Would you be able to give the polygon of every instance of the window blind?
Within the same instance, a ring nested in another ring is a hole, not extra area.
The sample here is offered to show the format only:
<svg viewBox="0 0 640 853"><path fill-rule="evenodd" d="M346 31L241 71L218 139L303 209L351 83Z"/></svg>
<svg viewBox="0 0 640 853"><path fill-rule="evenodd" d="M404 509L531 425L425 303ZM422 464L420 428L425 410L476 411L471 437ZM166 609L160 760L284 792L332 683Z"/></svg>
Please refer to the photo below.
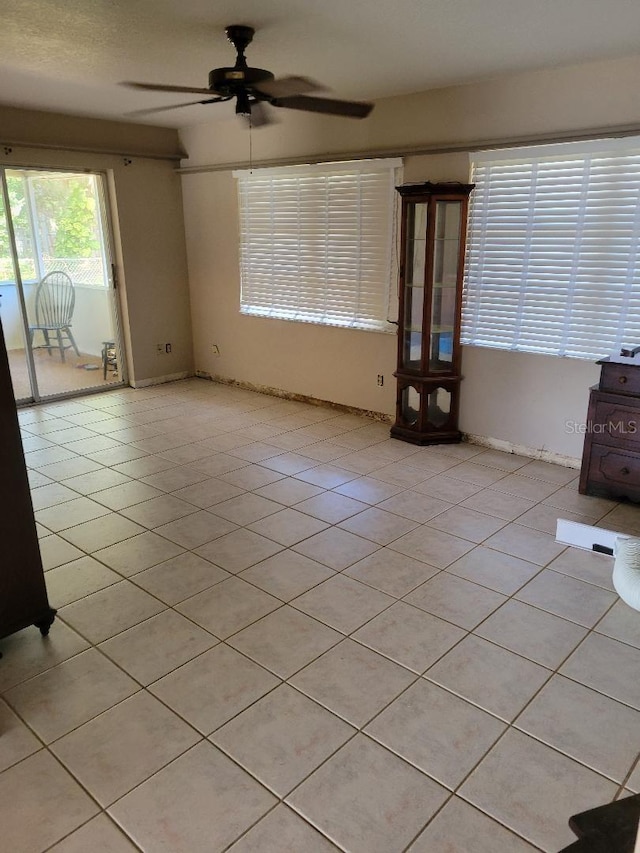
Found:
<svg viewBox="0 0 640 853"><path fill-rule="evenodd" d="M621 344L640 344L640 274L638 268L640 237L640 138L474 153L472 157L472 180L476 185L470 205L463 308L463 343L584 358L596 358L619 351Z"/></svg>
<svg viewBox="0 0 640 853"><path fill-rule="evenodd" d="M241 313L371 330L396 331L387 322L391 278L396 174L402 162L398 158L288 167L237 172L240 220Z"/></svg>

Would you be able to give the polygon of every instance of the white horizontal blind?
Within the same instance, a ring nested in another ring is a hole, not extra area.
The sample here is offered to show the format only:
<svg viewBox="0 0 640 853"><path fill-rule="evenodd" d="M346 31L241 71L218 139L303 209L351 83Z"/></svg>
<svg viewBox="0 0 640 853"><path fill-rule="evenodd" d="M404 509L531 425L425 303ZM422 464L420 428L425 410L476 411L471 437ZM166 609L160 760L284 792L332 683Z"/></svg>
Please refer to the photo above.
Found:
<svg viewBox="0 0 640 853"><path fill-rule="evenodd" d="M463 311L463 343L584 358L599 357L619 351L621 344L640 344L640 142L638 138L488 152L472 155L472 180L476 185L470 205Z"/></svg>
<svg viewBox="0 0 640 853"><path fill-rule="evenodd" d="M390 159L277 168L234 173L238 180L241 253L241 313L372 330L395 331L387 322L391 274L396 172L402 162L397 159Z"/></svg>

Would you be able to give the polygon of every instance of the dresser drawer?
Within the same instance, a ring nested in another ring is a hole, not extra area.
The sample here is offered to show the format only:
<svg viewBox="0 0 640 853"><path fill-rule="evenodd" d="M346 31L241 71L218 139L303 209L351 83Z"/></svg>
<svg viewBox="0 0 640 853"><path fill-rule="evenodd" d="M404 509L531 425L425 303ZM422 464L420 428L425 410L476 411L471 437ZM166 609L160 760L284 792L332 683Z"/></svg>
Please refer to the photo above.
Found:
<svg viewBox="0 0 640 853"><path fill-rule="evenodd" d="M620 447L630 443L637 444L640 452L640 400L629 402L617 395L614 399L612 395L602 396L596 393L594 397L596 402L590 413L590 420L587 427L595 442L615 445Z"/></svg>
<svg viewBox="0 0 640 853"><path fill-rule="evenodd" d="M588 472L588 484L598 484L606 487L611 496L628 497L637 501L640 497L640 453L627 450L620 450L604 445L592 443Z"/></svg>
<svg viewBox="0 0 640 853"><path fill-rule="evenodd" d="M637 365L633 365L610 362L606 362L602 364L600 382L599 387L601 391L606 391L625 394L640 394L640 370Z"/></svg>

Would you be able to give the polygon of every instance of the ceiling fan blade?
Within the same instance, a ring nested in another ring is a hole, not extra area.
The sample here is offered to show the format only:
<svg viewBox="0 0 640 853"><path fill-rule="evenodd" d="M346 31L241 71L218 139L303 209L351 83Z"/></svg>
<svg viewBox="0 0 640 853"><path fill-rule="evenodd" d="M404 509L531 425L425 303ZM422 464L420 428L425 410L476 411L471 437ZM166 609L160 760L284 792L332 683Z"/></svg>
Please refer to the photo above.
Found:
<svg viewBox="0 0 640 853"><path fill-rule="evenodd" d="M136 115L147 115L180 108L198 104L205 104L230 100L230 98L217 97L212 99L194 101L160 107L135 110L125 113L125 115L133 116Z"/></svg>
<svg viewBox="0 0 640 853"><path fill-rule="evenodd" d="M289 76L272 80L262 81L252 87L256 91L267 95L270 97L280 98L306 94L311 92L324 90L322 86L309 78L297 76Z"/></svg>
<svg viewBox="0 0 640 853"><path fill-rule="evenodd" d="M310 97L302 95L290 96L292 97L274 98L271 102L273 106L313 112L357 118L364 118L368 116L374 105L369 103L324 98Z"/></svg>
<svg viewBox="0 0 640 853"><path fill-rule="evenodd" d="M178 92L204 94L212 94L212 89L204 88L181 86L177 86L158 84L146 83L130 81L124 81L120 84L132 88L145 90L169 92Z"/></svg>

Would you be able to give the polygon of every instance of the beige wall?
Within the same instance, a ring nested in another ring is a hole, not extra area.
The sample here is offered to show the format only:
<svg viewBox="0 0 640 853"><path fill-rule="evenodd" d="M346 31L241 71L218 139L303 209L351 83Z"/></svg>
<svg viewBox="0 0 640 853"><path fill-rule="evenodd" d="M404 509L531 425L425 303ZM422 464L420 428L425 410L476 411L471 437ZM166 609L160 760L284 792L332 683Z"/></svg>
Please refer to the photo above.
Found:
<svg viewBox="0 0 640 853"><path fill-rule="evenodd" d="M404 181L468 180L468 149L483 141L527 140L606 128L640 127L637 98L640 59L627 59L517 75L466 86L379 101L370 119L362 122L288 112L280 124L253 132L254 161L310 158L328 154L339 157L350 153L457 148L459 153L405 156ZM395 341L391 336L245 317L238 314L239 294L237 207L234 182L229 170L184 174L183 183L194 333L195 367L211 373L388 413L394 410ZM589 385L597 381L598 369L590 362L469 347L464 347L461 428L471 434L578 459L583 439L570 425L585 419ZM244 163L248 154L248 133L238 123L216 120L181 131L182 142L190 154L186 167ZM376 387L377 373L385 374L385 387ZM221 356L213 355L211 343L220 346Z"/></svg>
<svg viewBox="0 0 640 853"><path fill-rule="evenodd" d="M93 153L116 153L126 155L132 154L164 158L176 158L185 154L179 143L179 137L174 129L107 120L97 120L92 118L4 106L0 106L0 141L2 145L44 147L63 151L82 150Z"/></svg>
<svg viewBox="0 0 640 853"><path fill-rule="evenodd" d="M175 171L175 159L180 150L177 133L164 127L160 129L4 108L0 108L1 142L12 141L11 151L7 154L0 148L1 164L9 168L23 166L101 171L107 173L112 217L115 256L120 286L119 294L130 381L139 382L192 371L193 363L181 182ZM172 353L159 355L156 350L156 343L172 343ZM86 148L119 151L123 154L100 153ZM16 144L16 140L26 140L29 144Z"/></svg>
<svg viewBox="0 0 640 853"><path fill-rule="evenodd" d="M282 120L275 125L253 131L252 147L254 161L355 152L372 152L432 146L454 146L464 149L466 144L574 133L608 127L640 126L637 90L640 77L640 57L629 58L502 77L478 83L393 98L380 99L369 119L358 121L283 110L273 112ZM234 119L207 122L181 130L181 139L190 156L186 166L244 162L249 158L249 138L244 125Z"/></svg>
<svg viewBox="0 0 640 853"><path fill-rule="evenodd" d="M117 166L112 172L120 236L119 265L124 274L122 283L126 312L127 344L131 357L135 382L193 371L193 352L181 185L172 163L164 161L135 159L131 166ZM171 343L173 352L158 354L157 343Z"/></svg>
<svg viewBox="0 0 640 853"><path fill-rule="evenodd" d="M462 372L464 379L462 386L460 424L462 430L476 436L548 453L580 459L584 437L574 425L584 425L587 410L589 387L598 381L599 368L591 361L473 347L463 347Z"/></svg>
<svg viewBox="0 0 640 853"><path fill-rule="evenodd" d="M392 411L394 396L392 374L395 358L395 335L340 329L323 326L239 315L238 213L235 181L229 172L184 176L183 188L191 294L195 368L209 373L376 411ZM376 385L378 373L385 375L386 382L382 389ZM212 344L218 345L220 356L214 354Z"/></svg>

